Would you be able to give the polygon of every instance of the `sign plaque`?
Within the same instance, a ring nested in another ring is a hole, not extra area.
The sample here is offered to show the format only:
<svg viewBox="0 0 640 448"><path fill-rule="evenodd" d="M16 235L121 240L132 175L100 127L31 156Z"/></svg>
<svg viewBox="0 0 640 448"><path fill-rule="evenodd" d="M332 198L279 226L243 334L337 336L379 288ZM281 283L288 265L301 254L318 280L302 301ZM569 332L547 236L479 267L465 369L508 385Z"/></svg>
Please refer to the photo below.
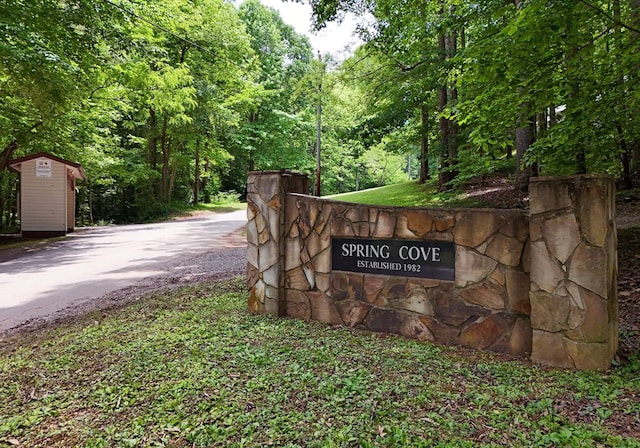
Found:
<svg viewBox="0 0 640 448"><path fill-rule="evenodd" d="M35 159L35 173L36 177L52 178L52 169L51 160L47 158L41 158Z"/></svg>
<svg viewBox="0 0 640 448"><path fill-rule="evenodd" d="M394 276L426 278L451 281L455 280L455 246L454 242L438 241L374 239L357 238L332 238L331 244L332 264L332 270Z"/></svg>

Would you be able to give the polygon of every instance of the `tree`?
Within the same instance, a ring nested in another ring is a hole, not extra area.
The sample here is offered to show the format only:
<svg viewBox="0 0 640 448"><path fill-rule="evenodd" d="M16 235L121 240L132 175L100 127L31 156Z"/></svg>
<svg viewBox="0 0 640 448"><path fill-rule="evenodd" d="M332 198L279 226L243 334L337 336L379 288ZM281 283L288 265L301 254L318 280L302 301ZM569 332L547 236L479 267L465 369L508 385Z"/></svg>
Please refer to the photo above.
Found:
<svg viewBox="0 0 640 448"><path fill-rule="evenodd" d="M206 169L223 169L231 158L219 143L227 129L238 122L238 98L256 89L250 73L253 55L245 29L232 5L220 0L206 0L191 4L169 0L157 2L106 2L38 0L33 2L0 5L7 32L0 42L0 88L3 92L0 107L1 137L7 142L0 158L3 163L18 151L44 150L83 163L91 180L79 195L88 201L90 218L124 221L149 219L165 211L176 194L181 201L190 201L194 173L210 179ZM0 182L11 197L12 183ZM200 159L197 170L193 169L196 148Z"/></svg>
<svg viewBox="0 0 640 448"><path fill-rule="evenodd" d="M248 37L232 5L216 0L210 0L188 5L168 0L148 6L142 13L161 24L161 28L151 26L146 22L138 23L138 31L154 49L149 55L146 51L140 51L137 56L139 60L132 82L132 92L137 103L136 109L142 113L136 120L144 122L148 160L152 168L159 164L160 178L158 196L163 203L170 204L178 174L186 169L196 147L209 148L201 140L203 134L212 139L218 138L215 131L216 121L235 121L233 108L228 109L227 99L239 94L251 84L242 80L252 58ZM168 10L180 12L168 14Z"/></svg>
<svg viewBox="0 0 640 448"><path fill-rule="evenodd" d="M13 157L37 150L55 150L61 156L71 156L78 147L75 131L87 129L77 111L84 110L94 92L100 88L97 66L109 58L104 49L104 42L117 42L119 38L118 24L125 20L121 14L108 8L103 4L85 0L72 0L63 2L55 0L37 0L26 2L3 2L0 6L0 27L4 28L0 36L0 228L5 217L6 203L15 204L16 191L13 182L5 170L7 164Z"/></svg>
<svg viewBox="0 0 640 448"><path fill-rule="evenodd" d="M103 5L87 0L74 0L63 2L55 0L38 0L16 4L4 1L0 7L0 15L4 30L0 38L0 91L4 101L0 102L0 121L3 125L0 134L3 142L0 147L0 169L5 168L6 163L18 148L38 138L38 132L45 126L55 126L55 120L61 117L80 100L87 98L94 87L94 67L106 59L99 44L109 39L116 39L118 34L109 24L124 20L117 12L106 10Z"/></svg>
<svg viewBox="0 0 640 448"><path fill-rule="evenodd" d="M357 58L361 65L364 58L374 57L378 67L366 74L364 70L358 72L362 82L369 84L370 94L377 101L372 107L377 118L367 124L369 131L375 129L379 142L387 130L402 128L410 123L417 128L415 134L420 151L419 156L421 169L419 181L427 181L429 160L428 152L432 118L438 110L440 137L440 150L436 156L440 158L440 181L443 186L455 177L459 139L459 126L455 118L457 97L455 55L463 33L459 31L462 25L454 7L444 2L432 2L408 1L401 4L391 1L382 1L367 9L377 19L372 27L364 31L366 56ZM359 3L354 4L343 2L312 2L318 26L323 26L323 17L337 17L340 11L361 11L366 5ZM405 150L415 151L415 145L408 145Z"/></svg>
<svg viewBox="0 0 640 448"><path fill-rule="evenodd" d="M502 1L476 2L399 2L387 0L374 3L337 0L312 0L317 26L339 17L342 12L367 10L377 20L363 32L367 42L366 47L385 60L384 65L395 65L399 72L418 74L421 70L424 76L411 77L411 85L426 95L435 91L438 95L442 184L450 180L450 175L462 170L468 172L485 165L502 166L501 159L516 149L516 178L524 184L538 164L544 173L554 174L598 171L630 175L633 155L638 154L637 83L632 82L637 76L638 53L637 2L596 1L546 2L538 1L506 3ZM401 79L396 73L386 72L387 82L393 86ZM476 157L463 156L468 166L458 164L460 148ZM390 88L385 96L389 100L396 94ZM431 70L420 69L427 65Z"/></svg>
<svg viewBox="0 0 640 448"><path fill-rule="evenodd" d="M615 107L614 97L621 99L625 97L611 76L611 66L617 66L608 50L615 34L611 32L613 23L603 15L594 14L591 2L559 2L551 7L541 1L514 4L513 8L504 8L499 3L481 10L483 19L476 23L465 56L465 70L461 84L470 94L459 106L462 119L473 129L472 142L477 145L487 141L500 142L501 146L508 145L511 138L504 130L513 129L516 136L519 170L539 163L540 169L549 174L600 171L615 173L619 169L617 163L618 146L615 142L616 128L609 120ZM638 58L625 52L625 63ZM500 61L489 64L485 61Z"/></svg>
<svg viewBox="0 0 640 448"><path fill-rule="evenodd" d="M231 130L224 142L234 158L233 167L224 178L225 188L241 191L245 189L245 172L258 169L274 169L287 168L308 170L311 163L308 145L312 135L312 113L308 106L297 94L298 85L311 68L312 55L311 46L307 38L296 33L290 25L285 24L275 9L265 7L256 0L249 0L239 6L239 16L251 37L250 43L256 55L255 84L252 95L245 97L240 103L238 126Z"/></svg>

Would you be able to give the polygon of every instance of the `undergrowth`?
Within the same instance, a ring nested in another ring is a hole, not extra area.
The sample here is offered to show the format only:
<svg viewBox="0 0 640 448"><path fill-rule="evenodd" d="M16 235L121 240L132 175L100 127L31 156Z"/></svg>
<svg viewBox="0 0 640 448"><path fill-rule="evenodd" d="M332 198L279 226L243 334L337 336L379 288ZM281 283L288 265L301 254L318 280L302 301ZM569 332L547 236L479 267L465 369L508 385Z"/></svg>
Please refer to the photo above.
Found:
<svg viewBox="0 0 640 448"><path fill-rule="evenodd" d="M194 286L146 297L126 307L98 312L51 328L17 335L0 340L0 446L57 447L138 447L285 446L289 447L574 446L640 446L640 364L637 360L606 373L563 371L532 365L525 360L421 342L319 323L247 314L244 278Z"/></svg>

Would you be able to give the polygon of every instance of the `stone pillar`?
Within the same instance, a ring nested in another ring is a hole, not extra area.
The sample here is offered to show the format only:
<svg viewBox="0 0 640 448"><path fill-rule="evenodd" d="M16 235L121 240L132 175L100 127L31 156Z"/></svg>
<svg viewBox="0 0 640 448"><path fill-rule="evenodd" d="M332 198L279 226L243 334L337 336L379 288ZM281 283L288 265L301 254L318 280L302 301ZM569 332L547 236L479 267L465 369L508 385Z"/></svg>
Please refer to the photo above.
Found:
<svg viewBox="0 0 640 448"><path fill-rule="evenodd" d="M586 176L530 178L530 235L531 239L530 276L531 323L533 334L531 357L533 361L553 366L590 370L605 370L609 368L618 346L617 253L617 241L615 225L615 184L611 177L600 175L584 175Z"/></svg>
<svg viewBox="0 0 640 448"><path fill-rule="evenodd" d="M285 194L290 193L309 193L309 183L306 175L285 170L279 171L265 171L249 172L247 184L247 237L248 245L247 282L249 290L248 308L251 312L281 316L285 315L284 284L284 252Z"/></svg>

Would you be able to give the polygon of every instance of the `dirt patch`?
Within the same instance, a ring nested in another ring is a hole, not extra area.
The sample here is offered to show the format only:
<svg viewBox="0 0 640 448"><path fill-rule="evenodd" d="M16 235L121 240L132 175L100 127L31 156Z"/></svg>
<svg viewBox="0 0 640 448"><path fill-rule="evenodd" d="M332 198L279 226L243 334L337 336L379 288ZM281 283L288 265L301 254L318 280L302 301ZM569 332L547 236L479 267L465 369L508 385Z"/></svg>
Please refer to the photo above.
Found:
<svg viewBox="0 0 640 448"><path fill-rule="evenodd" d="M627 357L635 353L640 353L640 234L640 227L633 227L618 230L618 273L619 277L618 284L619 315L620 333L620 348L619 352L622 356Z"/></svg>
<svg viewBox="0 0 640 448"><path fill-rule="evenodd" d="M484 179L476 183L467 185L464 189L465 197L472 198L479 202L480 206L489 208L510 209L527 209L529 206L529 198L527 192L516 189L513 183L509 180L505 178L494 178L492 179Z"/></svg>

